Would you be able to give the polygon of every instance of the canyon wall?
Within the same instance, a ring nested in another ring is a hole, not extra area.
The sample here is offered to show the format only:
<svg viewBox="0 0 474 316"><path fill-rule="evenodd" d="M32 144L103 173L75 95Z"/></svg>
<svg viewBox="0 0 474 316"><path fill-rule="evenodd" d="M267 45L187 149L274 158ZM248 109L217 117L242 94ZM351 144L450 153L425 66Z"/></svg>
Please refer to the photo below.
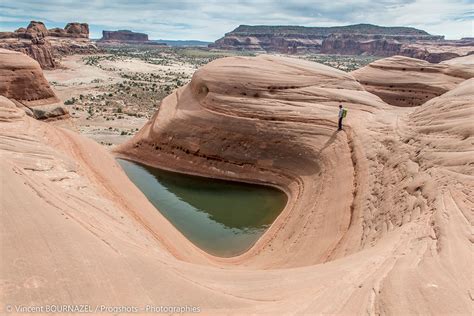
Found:
<svg viewBox="0 0 474 316"><path fill-rule="evenodd" d="M271 26L255 26L241 25L208 47L219 49L260 51L286 53L292 54L301 53L311 53L357 55L365 54L386 57L396 55L402 55L427 60L431 62L438 62L463 55L474 50L474 40L454 41L445 41L443 36L433 35L419 29L407 27L384 27L367 24L334 27ZM446 47L443 51L439 51L440 43ZM423 42L422 48L413 44Z"/></svg>

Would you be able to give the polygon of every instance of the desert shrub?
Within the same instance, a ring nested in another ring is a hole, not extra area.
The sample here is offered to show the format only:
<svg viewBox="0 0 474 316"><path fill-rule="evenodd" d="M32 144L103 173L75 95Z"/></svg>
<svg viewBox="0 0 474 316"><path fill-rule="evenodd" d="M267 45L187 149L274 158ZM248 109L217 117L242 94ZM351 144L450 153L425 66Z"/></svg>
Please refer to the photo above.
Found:
<svg viewBox="0 0 474 316"><path fill-rule="evenodd" d="M73 104L78 100L74 97L68 100L64 101L64 105L71 105Z"/></svg>

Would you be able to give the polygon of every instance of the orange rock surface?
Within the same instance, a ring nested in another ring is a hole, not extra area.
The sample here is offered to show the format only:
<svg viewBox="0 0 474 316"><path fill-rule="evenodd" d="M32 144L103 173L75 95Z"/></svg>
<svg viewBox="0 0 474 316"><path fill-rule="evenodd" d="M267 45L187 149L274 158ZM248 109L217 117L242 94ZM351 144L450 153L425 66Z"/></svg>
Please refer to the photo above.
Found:
<svg viewBox="0 0 474 316"><path fill-rule="evenodd" d="M45 78L38 62L24 54L10 50L0 49L0 95L16 101L20 107L23 106L28 108L37 119L47 119L68 116L68 111L60 101L50 87L48 82Z"/></svg>
<svg viewBox="0 0 474 316"><path fill-rule="evenodd" d="M191 82L164 99L160 109L133 139L118 149L116 154L160 167L207 176L270 184L279 187L290 196L288 205L260 240L245 255L224 259L211 256L194 246L163 217L128 179L109 152L96 143L76 134L30 118L4 98L0 98L0 143L2 179L0 237L2 242L0 307L3 311L6 304L48 304L134 305L142 308L146 305L198 306L203 314L457 314L470 315L472 311L472 264L471 230L473 201L472 160L473 143L472 120L472 79L464 82L419 107L400 107L389 105L363 88L351 75L319 64L279 57L260 56L227 58L214 61L196 72ZM349 109L344 131L336 132L337 105L341 102Z"/></svg>
<svg viewBox="0 0 474 316"><path fill-rule="evenodd" d="M368 91L379 96L386 102L392 105L408 107L418 106L435 97L447 92L466 79L471 78L474 74L474 69L473 65L466 67L457 66L446 64L432 64L428 62L417 59L400 56L395 56L376 61L360 69L353 71L352 74L364 87ZM474 59L472 55L464 58Z"/></svg>

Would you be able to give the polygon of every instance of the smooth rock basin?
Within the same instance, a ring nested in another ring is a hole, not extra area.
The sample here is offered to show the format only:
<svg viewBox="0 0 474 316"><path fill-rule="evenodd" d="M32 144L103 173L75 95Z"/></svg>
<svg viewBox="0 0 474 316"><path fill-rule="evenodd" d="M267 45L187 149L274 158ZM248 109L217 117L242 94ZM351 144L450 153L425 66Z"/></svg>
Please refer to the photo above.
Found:
<svg viewBox="0 0 474 316"><path fill-rule="evenodd" d="M223 257L229 257L239 255L250 248L273 222L287 204L287 195L278 189L266 186L187 175L163 170L127 160L116 159L131 180L144 194L153 205L179 230L193 243L210 254Z"/></svg>

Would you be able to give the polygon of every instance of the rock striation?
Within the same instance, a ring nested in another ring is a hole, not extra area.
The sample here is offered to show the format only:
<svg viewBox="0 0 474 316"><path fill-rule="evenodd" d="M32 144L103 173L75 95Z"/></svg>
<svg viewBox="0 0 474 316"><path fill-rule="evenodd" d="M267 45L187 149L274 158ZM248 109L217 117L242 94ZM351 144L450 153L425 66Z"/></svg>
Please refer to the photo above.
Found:
<svg viewBox="0 0 474 316"><path fill-rule="evenodd" d="M359 55L366 54L385 57L396 55L402 55L437 62L467 54L466 48L474 52L474 41L444 41L444 36L431 35L422 30L406 27L384 27L367 24L348 25L350 26L326 27L278 26L257 26L241 25L214 43L209 45L212 48L238 50L252 50L295 54L307 52L329 54ZM435 48L441 43L448 48L441 52ZM423 42L422 47L412 44Z"/></svg>
<svg viewBox="0 0 474 316"><path fill-rule="evenodd" d="M49 69L56 68L59 64L58 60L61 56L78 53L91 53L98 52L98 48L89 39L89 31L88 24L84 23L68 23L64 29L58 28L47 29L43 22L36 21L31 21L27 28L20 28L13 32L0 32L0 48L18 51L28 55L37 61L43 69Z"/></svg>
<svg viewBox="0 0 474 316"><path fill-rule="evenodd" d="M351 73L364 87L368 91L380 97L386 102L392 105L407 107L418 106L433 98L443 94L452 89L465 80L474 77L474 69L473 65L465 65L433 64L422 60L400 56L394 56L370 63L370 64ZM467 56L472 60L474 56Z"/></svg>
<svg viewBox="0 0 474 316"><path fill-rule="evenodd" d="M263 183L281 188L290 196L286 208L256 244L245 254L232 258L215 258L198 249L156 210L119 167L109 151L95 142L68 130L30 118L4 96L0 98L0 169L5 180L0 197L0 237L3 243L0 276L6 290L1 292L0 306L44 304L60 299L62 304L74 304L140 306L162 304L166 306L198 306L201 313L238 315L321 314L412 314L471 315L472 309L471 261L458 259L472 257L472 150L472 79L418 107L394 107L369 92L351 75L322 65L282 57L259 56L255 58L235 57L216 60L197 71L189 84L164 99L158 111L134 138L117 150L118 155L170 169L213 177ZM341 100L349 110L344 130L336 133L337 106ZM449 67L470 64L465 59L449 62Z"/></svg>
<svg viewBox="0 0 474 316"><path fill-rule="evenodd" d="M68 117L68 111L53 92L44 76L41 68L35 60L22 53L3 49L0 49L0 95L11 100L19 107L24 109L27 113L36 118L41 120L54 119Z"/></svg>
<svg viewBox="0 0 474 316"><path fill-rule="evenodd" d="M331 193L321 187L317 179L324 173L327 186L335 185L336 178L346 178L348 183L339 183L339 193L351 197L354 167L351 163L351 150L345 135L336 133L335 115L339 102L350 103L356 117L358 110L368 114L387 106L381 99L367 92L350 74L322 65L297 59L261 55L257 57L233 57L215 60L196 72L191 82L163 100L159 110L134 138L116 150L120 155L154 165L191 173L252 182L271 184L283 189L289 196L289 204L283 211L279 222L270 228L270 233L243 256L255 264L263 264L261 260L269 259L270 253L257 255L269 240L285 243L283 247L274 250L275 265L281 267L290 265L282 256L288 247L293 248L295 261L300 266L324 261L343 234L350 221L348 210L351 204L349 200L328 198ZM299 236L301 243L297 246L292 243L291 233L280 231L284 222L291 227L302 217L311 222L318 218L328 229L315 229L305 236ZM310 256L299 247L309 246L315 240L321 240L318 248L312 248ZM327 214L326 209L338 209L342 212ZM326 155L334 150L338 151L338 157ZM314 199L322 202L317 205L310 206ZM295 215L291 220L289 214Z"/></svg>

